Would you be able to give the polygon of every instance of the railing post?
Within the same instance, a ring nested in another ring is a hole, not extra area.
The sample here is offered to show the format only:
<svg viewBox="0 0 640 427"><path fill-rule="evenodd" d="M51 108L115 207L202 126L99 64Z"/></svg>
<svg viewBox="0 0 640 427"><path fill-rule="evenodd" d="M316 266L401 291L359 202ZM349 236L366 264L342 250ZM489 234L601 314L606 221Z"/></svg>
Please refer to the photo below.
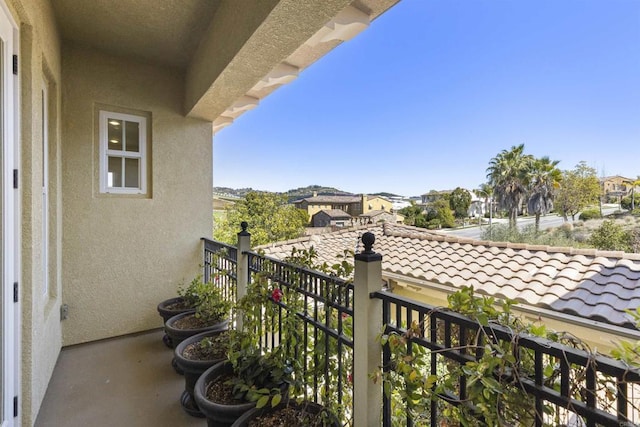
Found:
<svg viewBox="0 0 640 427"><path fill-rule="evenodd" d="M381 266L382 256L372 251L372 247L375 240L374 234L368 232L361 237L365 248L364 252L355 255L354 294L354 426L380 426L382 410L382 384L374 384L369 375L379 368L382 360L382 349L376 339L382 328L382 304L380 300L370 298L370 293L382 290L382 271Z"/></svg>
<svg viewBox="0 0 640 427"><path fill-rule="evenodd" d="M237 235L238 241L237 245L236 282L236 302L246 295L247 291L247 285L249 281L249 258L247 253L251 248L251 234L247 231L248 223L244 221L240 224L242 229ZM242 330L242 317L240 314L236 319L236 323L238 330Z"/></svg>

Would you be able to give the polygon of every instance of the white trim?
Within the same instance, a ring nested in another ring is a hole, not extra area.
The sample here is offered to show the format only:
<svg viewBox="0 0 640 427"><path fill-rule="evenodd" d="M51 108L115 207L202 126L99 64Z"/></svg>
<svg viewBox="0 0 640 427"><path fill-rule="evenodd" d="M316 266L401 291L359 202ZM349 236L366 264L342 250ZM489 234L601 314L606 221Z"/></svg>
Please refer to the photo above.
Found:
<svg viewBox="0 0 640 427"><path fill-rule="evenodd" d="M99 185L100 193L127 194L146 194L147 190L147 157L146 153L147 149L147 117L101 110L99 114L100 167L100 181ZM134 152L119 150L113 150L109 149L108 133L108 119L113 119L139 123L139 152ZM139 160L138 178L139 188L127 188L123 186L119 187L113 187L108 185L109 181L108 176L108 158L110 155L124 159L130 158Z"/></svg>
<svg viewBox="0 0 640 427"><path fill-rule="evenodd" d="M42 275L42 289L44 297L49 294L49 171L49 129L49 109L48 105L49 101L48 86L46 79L43 76L42 83L42 163Z"/></svg>
<svg viewBox="0 0 640 427"><path fill-rule="evenodd" d="M4 0L0 0L0 41L2 45L2 66L0 83L2 132L0 136L1 161L0 170L2 174L2 196L0 213L2 230L1 289L2 318L0 320L0 332L2 336L2 353L0 357L2 373L2 402L0 423L1 427L12 427L20 424L20 416L13 418L13 396L20 396L20 379L19 375L20 363L20 305L13 302L13 283L19 281L20 261L20 241L18 228L20 215L19 205L20 199L19 190L13 189L13 171L19 164L18 131L19 127L18 116L15 112L19 111L18 94L18 77L13 74L13 55L18 53L18 39L17 26L6 6Z"/></svg>

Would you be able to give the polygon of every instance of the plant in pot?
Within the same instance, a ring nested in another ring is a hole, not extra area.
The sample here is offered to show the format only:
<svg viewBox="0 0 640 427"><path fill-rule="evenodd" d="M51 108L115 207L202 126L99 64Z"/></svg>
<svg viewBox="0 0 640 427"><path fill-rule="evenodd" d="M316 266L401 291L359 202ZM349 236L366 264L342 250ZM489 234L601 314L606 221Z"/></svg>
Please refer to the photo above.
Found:
<svg viewBox="0 0 640 427"><path fill-rule="evenodd" d="M175 348L174 357L178 370L183 371L185 382L185 389L180 399L183 409L190 415L198 417L204 416L199 409L193 397L194 387L196 382L202 373L212 366L227 359L227 354L229 347L229 330L216 330L195 335L184 340Z"/></svg>
<svg viewBox="0 0 640 427"><path fill-rule="evenodd" d="M282 299L282 292L278 289L270 289L270 281L265 274L257 274L248 286L246 295L238 301L235 311L241 317L242 322L238 322L238 328L230 331L228 360L215 365L202 374L195 385L194 394L197 405L207 418L209 426L229 426L243 413L257 406L276 405L282 401L292 382L293 363L285 353L286 343L282 341L268 352L260 347L260 338L270 329L272 320L277 310L276 304Z"/></svg>
<svg viewBox="0 0 640 427"><path fill-rule="evenodd" d="M238 418L231 427L240 427L259 426L263 427L280 426L323 427L339 427L341 425L333 413L325 406L312 402L293 399L289 399L279 403L275 407L269 406L251 409Z"/></svg>
<svg viewBox="0 0 640 427"><path fill-rule="evenodd" d="M230 426L244 413L258 406L263 407L269 405L275 406L281 402L286 395L291 379L291 369L276 347L274 352L264 353L257 350L252 353L244 354L234 362L227 360L213 366L203 373L195 384L194 393L195 400L202 413L206 416L209 427L219 427Z"/></svg>
<svg viewBox="0 0 640 427"><path fill-rule="evenodd" d="M229 316L232 303L226 299L219 288L210 283L204 283L200 282L196 290L198 297L195 311L179 314L166 321L165 328L166 332L176 346L189 337L209 331L218 331L228 329ZM174 357L172 364L180 374L182 372L178 369Z"/></svg>
<svg viewBox="0 0 640 427"><path fill-rule="evenodd" d="M157 310L163 321L163 326L170 318L180 314L194 311L199 300L199 294L198 292L202 285L201 276L196 276L187 287L184 283L179 287L177 292L178 296L170 298L159 303L157 307ZM170 337L166 333L163 337L163 342L170 348L174 348L174 345Z"/></svg>
<svg viewBox="0 0 640 427"><path fill-rule="evenodd" d="M211 368L200 377L194 391L197 403L206 414L210 426L228 425L232 422L241 423L245 416L262 425L267 419L280 416L282 411L292 420L290 425L307 425L328 426L337 425L335 414L336 405L322 406L301 400L306 389L304 383L322 382L322 401L329 403L334 399L338 382L331 384L325 375L327 370L334 370L333 381L339 376L344 380L339 383L344 386L350 376L350 365L339 368L337 362L319 362L325 354L320 331L315 339L305 336L305 322L301 321L305 311L305 298L300 291L297 278L302 269L292 267L284 271L278 269L280 277L287 277L287 282L280 282L277 276L267 273L258 273L247 289L247 294L238 303L237 312L242 314L241 330L231 332L233 337L228 362ZM235 398L235 411L224 419L219 418L223 410L214 391L226 387L225 395ZM294 251L289 262L301 265L297 260L309 260L315 257L314 251L308 254ZM260 337L267 337L272 346L271 351L266 353L259 350ZM344 333L351 334L350 320L334 314L335 321L340 320L345 327ZM316 366L302 363L302 357L312 358L318 362ZM265 264L263 271L275 271ZM245 414L255 408L251 415ZM217 378L225 374L227 378Z"/></svg>

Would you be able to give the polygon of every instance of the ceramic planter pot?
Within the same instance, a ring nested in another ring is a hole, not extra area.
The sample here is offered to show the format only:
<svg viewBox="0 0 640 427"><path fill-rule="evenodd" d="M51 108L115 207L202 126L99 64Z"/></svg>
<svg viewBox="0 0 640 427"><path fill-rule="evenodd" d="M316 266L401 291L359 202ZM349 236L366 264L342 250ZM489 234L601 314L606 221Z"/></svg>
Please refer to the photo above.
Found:
<svg viewBox="0 0 640 427"><path fill-rule="evenodd" d="M163 325L172 317L183 313L192 312L196 310L193 308L177 308L171 307L174 305L183 301L183 297L175 297L163 301L158 304L157 310L163 320ZM166 333L163 337L163 342L170 348L174 348L171 338Z"/></svg>
<svg viewBox="0 0 640 427"><path fill-rule="evenodd" d="M288 406L298 409L302 409L306 412L312 415L317 415L323 410L323 406L313 402L302 402L299 404L294 401L284 401L274 407L268 406L261 408L254 408L241 415L232 425L232 427L247 427L251 421L253 421L266 414L280 410ZM336 418L331 414L329 424L326 426L335 427L339 427L340 425Z"/></svg>
<svg viewBox="0 0 640 427"><path fill-rule="evenodd" d="M252 402L237 404L222 404L209 400L206 396L206 391L209 383L219 376L233 372L232 366L229 361L223 361L211 367L204 372L197 381L194 388L194 395L197 406L207 419L208 427L229 427L242 415L256 406L256 402Z"/></svg>
<svg viewBox="0 0 640 427"><path fill-rule="evenodd" d="M228 328L229 319L216 323L209 326L191 329L182 329L175 326L177 321L188 316L193 316L195 312L187 312L171 317L165 324L165 331L171 340L174 346L178 345L183 341L188 338L195 335L206 332L224 330ZM182 374L181 369L177 366L175 356L172 361L172 365L178 374Z"/></svg>
<svg viewBox="0 0 640 427"><path fill-rule="evenodd" d="M165 324L165 330L173 342L175 347L187 338L204 332L224 330L228 328L229 319L216 323L209 326L191 329L182 329L175 326L176 322L188 316L193 316L196 312L186 312L174 316L168 319Z"/></svg>
<svg viewBox="0 0 640 427"><path fill-rule="evenodd" d="M183 372L185 381L185 390L181 397L181 403L184 410L190 415L200 417L204 416L196 404L193 396L195 385L198 379L207 369L216 364L226 360L226 356L215 359L195 360L184 357L184 351L189 345L200 342L204 338L213 337L229 329L224 329L206 332L194 335L184 340L176 346L174 353L174 359L178 369Z"/></svg>

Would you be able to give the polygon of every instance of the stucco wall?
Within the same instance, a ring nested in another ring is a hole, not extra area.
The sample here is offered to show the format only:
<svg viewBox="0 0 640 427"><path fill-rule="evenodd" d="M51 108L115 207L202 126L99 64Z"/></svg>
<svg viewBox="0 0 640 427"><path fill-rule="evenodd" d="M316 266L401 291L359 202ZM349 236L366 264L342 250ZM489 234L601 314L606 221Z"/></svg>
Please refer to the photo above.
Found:
<svg viewBox="0 0 640 427"><path fill-rule="evenodd" d="M61 288L60 272L61 256L60 240L61 236L60 141L60 87L61 75L59 38L49 0L7 0L6 4L19 28L19 56L20 102L20 147L19 182L21 218L21 257L19 307L21 312L20 351L20 380L21 386L19 417L18 424L32 426L36 416L55 365L61 346L61 329L59 315ZM49 113L49 148L48 155L49 211L47 220L43 219L43 207L42 190L44 157L42 151L43 128L42 89L47 88L49 95L48 109ZM48 224L49 248L48 293L44 293L43 281L46 273L43 267L44 253L43 225L46 220Z"/></svg>
<svg viewBox="0 0 640 427"><path fill-rule="evenodd" d="M65 46L63 50L63 110L62 147L64 216L63 221L63 302L69 305L69 318L63 322L63 345L70 345L160 327L161 322L156 310L157 303L174 295L179 282L188 281L197 273L201 259L201 237L210 236L212 228L211 196L212 188L212 135L210 122L185 118L182 114L184 92L183 75L176 71L133 62L72 46ZM105 196L98 193L98 169L96 111L98 105L137 111L150 115L151 147L151 188L148 197Z"/></svg>

